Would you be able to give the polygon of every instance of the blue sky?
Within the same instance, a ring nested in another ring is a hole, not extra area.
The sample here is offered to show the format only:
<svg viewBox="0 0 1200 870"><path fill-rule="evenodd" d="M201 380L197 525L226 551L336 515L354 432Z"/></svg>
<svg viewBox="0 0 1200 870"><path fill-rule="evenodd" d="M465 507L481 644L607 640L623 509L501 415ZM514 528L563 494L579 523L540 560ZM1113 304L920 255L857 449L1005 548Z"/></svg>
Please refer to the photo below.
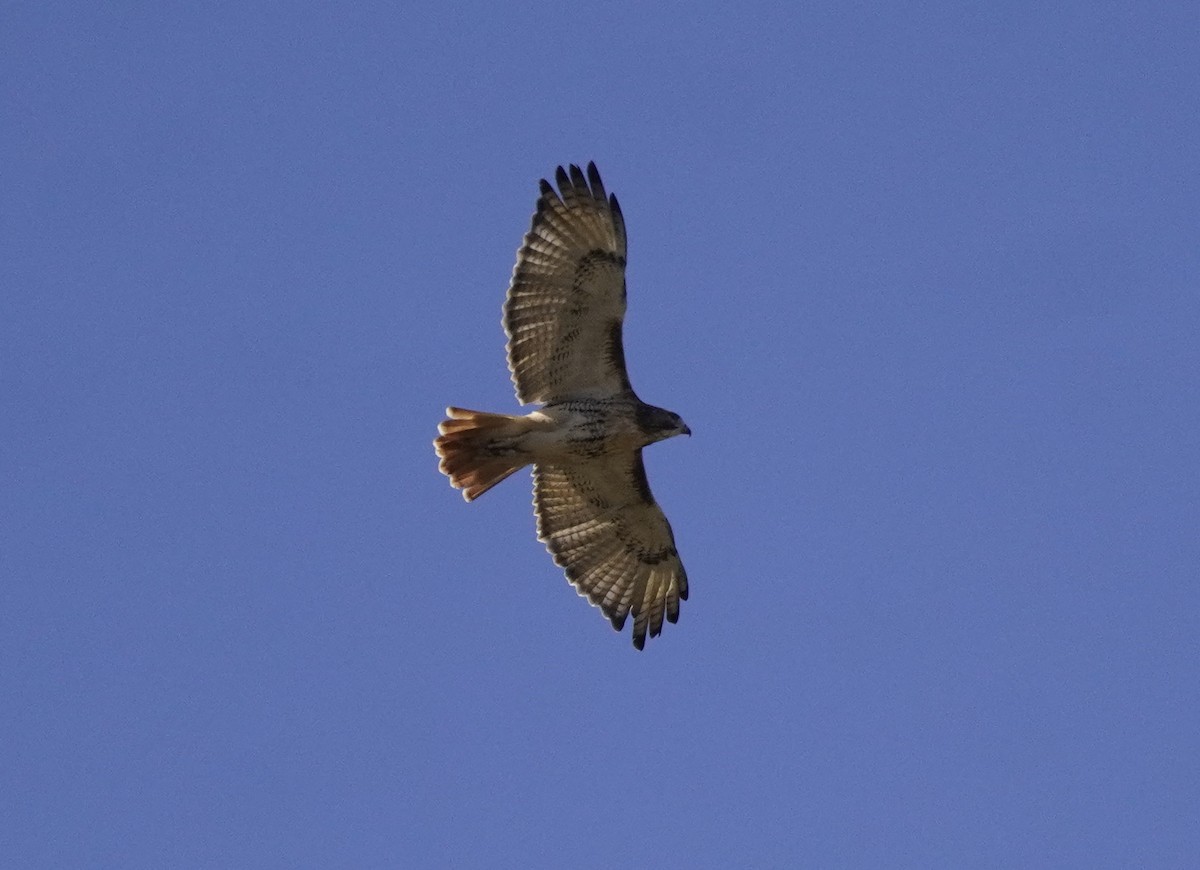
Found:
<svg viewBox="0 0 1200 870"><path fill-rule="evenodd" d="M0 850L13 867L871 867L1187 867L1200 851L1200 400L1200 111L1200 12L1194 3L616 4L9 4L0 17L2 236L0 319ZM431 441L445 404L513 412L499 308L542 175L594 159L623 205L631 236L626 354L640 396L681 413L696 434L646 451L650 482L673 524L693 589L680 620L639 654L570 588L535 539L528 478L515 478L468 506L437 471Z"/></svg>

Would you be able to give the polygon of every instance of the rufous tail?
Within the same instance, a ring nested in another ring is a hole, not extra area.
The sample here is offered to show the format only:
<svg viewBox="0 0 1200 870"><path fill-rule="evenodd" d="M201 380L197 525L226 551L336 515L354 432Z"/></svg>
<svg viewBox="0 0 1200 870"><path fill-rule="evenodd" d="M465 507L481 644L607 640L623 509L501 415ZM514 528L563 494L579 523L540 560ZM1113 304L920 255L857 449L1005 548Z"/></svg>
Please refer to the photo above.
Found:
<svg viewBox="0 0 1200 870"><path fill-rule="evenodd" d="M439 424L439 437L433 442L440 460L439 469L449 477L452 486L462 490L465 499L470 502L529 463L531 459L519 448L519 440L532 426L526 417L490 413L450 407L446 411L448 418Z"/></svg>

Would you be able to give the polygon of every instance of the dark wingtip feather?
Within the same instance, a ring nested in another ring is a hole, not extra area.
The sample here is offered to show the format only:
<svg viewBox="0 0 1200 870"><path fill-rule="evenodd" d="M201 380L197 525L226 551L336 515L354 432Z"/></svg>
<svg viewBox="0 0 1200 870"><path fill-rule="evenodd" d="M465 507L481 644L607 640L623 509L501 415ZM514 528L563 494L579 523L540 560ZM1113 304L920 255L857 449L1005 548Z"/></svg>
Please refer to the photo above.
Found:
<svg viewBox="0 0 1200 870"><path fill-rule="evenodd" d="M634 647L640 651L644 649L646 639L645 635L641 635L635 634L633 638L633 643Z"/></svg>
<svg viewBox="0 0 1200 870"><path fill-rule="evenodd" d="M565 190L565 188L569 186L569 179L567 171L562 165L556 168L555 179L560 190Z"/></svg>
<svg viewBox="0 0 1200 870"><path fill-rule="evenodd" d="M589 192L586 179L582 170L577 164L570 164L570 177L572 186L578 191L585 193Z"/></svg>
<svg viewBox="0 0 1200 870"><path fill-rule="evenodd" d="M588 164L587 171L588 179L594 198L600 201L604 201L607 198L604 186L597 168L594 161Z"/></svg>

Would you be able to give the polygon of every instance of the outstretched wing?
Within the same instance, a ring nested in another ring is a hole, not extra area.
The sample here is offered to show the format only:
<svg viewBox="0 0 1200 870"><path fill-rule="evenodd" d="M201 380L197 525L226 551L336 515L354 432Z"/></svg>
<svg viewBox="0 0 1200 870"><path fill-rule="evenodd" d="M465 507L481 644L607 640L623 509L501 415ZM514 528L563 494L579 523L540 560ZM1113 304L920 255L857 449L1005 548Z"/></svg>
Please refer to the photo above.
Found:
<svg viewBox="0 0 1200 870"><path fill-rule="evenodd" d="M664 618L673 624L678 620L680 601L688 598L687 576L676 550L671 527L650 491L640 450L621 456L609 456L562 465L537 464L534 469L534 494L539 536L579 593L601 609L619 632L631 611L634 615L633 644L642 650L648 633L653 638L661 633Z"/></svg>
<svg viewBox="0 0 1200 870"><path fill-rule="evenodd" d="M594 163L588 163L587 178L578 166L557 170L556 179L561 195L544 179L530 230L525 236L518 255L504 309L503 324L508 337L507 354L518 401L546 403L569 397L613 395L630 391L623 350L622 329L625 307L626 232L616 196L607 196Z"/></svg>

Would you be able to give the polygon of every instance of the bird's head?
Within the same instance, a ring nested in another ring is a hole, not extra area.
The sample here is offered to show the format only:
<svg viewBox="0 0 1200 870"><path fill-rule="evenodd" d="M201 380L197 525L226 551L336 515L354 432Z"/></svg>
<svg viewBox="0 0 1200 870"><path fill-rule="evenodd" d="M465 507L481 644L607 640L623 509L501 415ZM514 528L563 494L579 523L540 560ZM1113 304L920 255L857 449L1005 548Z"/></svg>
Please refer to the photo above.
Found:
<svg viewBox="0 0 1200 870"><path fill-rule="evenodd" d="M637 414L639 426L652 442L662 440L679 435L691 435L691 431L678 414L659 407L648 405L642 405L638 410Z"/></svg>

